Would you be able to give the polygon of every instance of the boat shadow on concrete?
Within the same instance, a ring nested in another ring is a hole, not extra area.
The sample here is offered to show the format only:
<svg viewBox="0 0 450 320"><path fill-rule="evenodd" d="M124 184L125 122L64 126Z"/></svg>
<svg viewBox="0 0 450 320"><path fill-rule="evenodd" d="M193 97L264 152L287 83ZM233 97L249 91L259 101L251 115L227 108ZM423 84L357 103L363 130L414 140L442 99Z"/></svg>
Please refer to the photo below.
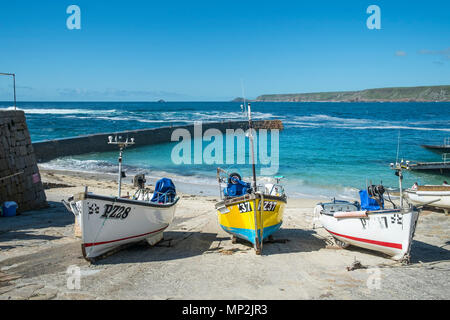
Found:
<svg viewBox="0 0 450 320"><path fill-rule="evenodd" d="M413 240L410 253L410 263L413 264L422 262L423 263L437 262L446 261L450 261L450 251L442 247L450 245L450 241L448 241L442 246L438 246L415 240ZM343 250L345 250L352 252L357 252L371 255L376 256L390 260L391 257L381 252L375 251L351 245Z"/></svg>
<svg viewBox="0 0 450 320"><path fill-rule="evenodd" d="M123 263L138 263L164 261L182 259L205 254L229 254L235 251L249 251L253 250L253 244L240 239L236 245L231 243L231 236L228 235L222 236L216 233L171 231L166 231L164 234L164 240L156 245L151 247L144 241L132 245L122 249L114 254L97 260L93 263L96 265L105 265ZM287 253L316 251L326 247L327 243L323 240L314 236L315 232L311 230L291 229L285 229L281 228L274 236L274 242L265 242L263 248L263 255L285 254Z"/></svg>
<svg viewBox="0 0 450 320"><path fill-rule="evenodd" d="M74 241L72 242L53 246L43 249L39 249L27 254L16 256L0 261L0 269L7 267L7 273L11 273L20 276L20 278L31 278L38 277L49 274L54 274L67 272L67 268L71 265L82 267L90 265L82 256L81 247L81 241ZM0 288L2 285L0 281Z"/></svg>
<svg viewBox="0 0 450 320"><path fill-rule="evenodd" d="M57 232L55 235L42 234L40 229L53 228L59 228L68 226L74 224L74 216L68 212L62 203L54 202L49 202L49 207L38 210L27 211L13 217L2 217L0 227L0 250L7 250L28 245L33 242L40 241L46 241L57 240L66 236Z"/></svg>
<svg viewBox="0 0 450 320"><path fill-rule="evenodd" d="M317 237L317 232L313 230L290 228L281 228L280 230L273 234L273 241L265 241L263 244L263 248L262 255L286 254L290 253L313 252L327 247L327 242L322 238Z"/></svg>
<svg viewBox="0 0 450 320"><path fill-rule="evenodd" d="M94 261L94 265L105 265L123 263L139 263L163 261L167 261L187 258L204 254L211 250L213 242L227 239L218 237L216 233L196 232L172 231L165 231L163 240L154 246L150 246L145 240L131 245L120 248L120 250L109 256L103 257Z"/></svg>
<svg viewBox="0 0 450 320"><path fill-rule="evenodd" d="M421 241L413 240L411 251L411 263L428 262L450 261L450 250L443 248L450 245L450 241L447 241L444 245L440 246L432 245Z"/></svg>
<svg viewBox="0 0 450 320"><path fill-rule="evenodd" d="M32 233L34 232L22 231L10 231L5 234L0 234L0 250L8 250L20 247L24 247L29 246L25 242L32 241L46 241L57 240L63 237L58 236L42 235ZM15 243L10 245L8 242L14 242L17 241L24 241L24 245Z"/></svg>

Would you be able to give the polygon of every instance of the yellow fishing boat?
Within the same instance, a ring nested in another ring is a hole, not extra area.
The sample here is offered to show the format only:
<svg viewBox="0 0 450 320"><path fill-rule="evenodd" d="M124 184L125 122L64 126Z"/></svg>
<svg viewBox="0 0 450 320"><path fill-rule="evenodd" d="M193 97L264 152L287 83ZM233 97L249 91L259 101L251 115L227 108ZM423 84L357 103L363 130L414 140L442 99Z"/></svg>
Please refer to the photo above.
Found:
<svg viewBox="0 0 450 320"><path fill-rule="evenodd" d="M282 190L279 185L273 185L272 194L261 192L249 193L236 197L229 197L225 196L225 199L216 204L219 224L223 230L232 235L235 243L236 237L250 242L254 245L257 254L261 253L263 241L272 236L272 234L279 230L282 224L284 211L287 200L284 191L276 192Z"/></svg>
<svg viewBox="0 0 450 320"><path fill-rule="evenodd" d="M219 225L228 233L232 235L232 242L235 243L238 238L246 240L253 244L257 254L261 254L264 240L271 237L282 225L284 210L287 200L284 189L279 183L283 177L280 176L272 178L276 180L275 184L267 183L264 185L257 185L252 121L250 104L246 105L244 100L244 105L241 105L241 109L247 111L249 126L248 136L250 141L252 165L253 177L252 184L242 181L241 176L237 173L228 174L225 170L218 168L217 174L220 190L221 201L216 204Z"/></svg>

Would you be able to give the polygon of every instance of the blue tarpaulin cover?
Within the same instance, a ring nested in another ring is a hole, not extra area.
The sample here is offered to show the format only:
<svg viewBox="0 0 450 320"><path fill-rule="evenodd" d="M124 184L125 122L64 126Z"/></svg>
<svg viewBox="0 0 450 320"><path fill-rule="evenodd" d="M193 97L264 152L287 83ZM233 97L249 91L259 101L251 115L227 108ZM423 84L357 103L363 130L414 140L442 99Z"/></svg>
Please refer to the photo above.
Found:
<svg viewBox="0 0 450 320"><path fill-rule="evenodd" d="M158 180L155 186L155 191L151 200L153 202L160 203L173 202L176 195L176 189L171 179L165 178L161 178L163 179Z"/></svg>
<svg viewBox="0 0 450 320"><path fill-rule="evenodd" d="M370 210L368 211L374 210L378 210L382 209L379 205L375 199L370 198L367 191L365 190L361 190L359 191L361 206L361 210ZM383 206L383 201L381 198L381 202Z"/></svg>
<svg viewBox="0 0 450 320"><path fill-rule="evenodd" d="M247 193L248 189L250 189L250 183L245 182L238 179L234 177L230 178L232 179L236 182L235 184L231 183L228 183L227 188L224 189L224 195L230 197L238 197L243 195Z"/></svg>

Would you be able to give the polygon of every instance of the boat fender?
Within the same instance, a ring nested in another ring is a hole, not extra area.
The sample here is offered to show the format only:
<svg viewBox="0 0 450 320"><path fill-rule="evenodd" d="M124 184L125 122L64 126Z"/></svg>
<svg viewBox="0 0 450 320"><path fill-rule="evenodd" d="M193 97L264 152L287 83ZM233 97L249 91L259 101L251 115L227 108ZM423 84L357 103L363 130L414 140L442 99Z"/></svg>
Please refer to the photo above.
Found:
<svg viewBox="0 0 450 320"><path fill-rule="evenodd" d="M342 212L336 212L332 215L336 218L366 218L367 216L367 215L366 211L360 211L346 212L340 211Z"/></svg>

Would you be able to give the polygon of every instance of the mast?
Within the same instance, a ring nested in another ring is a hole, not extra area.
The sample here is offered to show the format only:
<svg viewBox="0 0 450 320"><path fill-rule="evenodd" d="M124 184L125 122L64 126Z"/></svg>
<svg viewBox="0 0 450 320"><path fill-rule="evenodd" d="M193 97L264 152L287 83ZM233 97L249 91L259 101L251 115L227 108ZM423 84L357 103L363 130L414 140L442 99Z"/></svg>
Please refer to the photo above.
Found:
<svg viewBox="0 0 450 320"><path fill-rule="evenodd" d="M118 196L120 199L121 195L121 190L122 174L123 176L122 169L122 162L123 146L120 146L119 159L118 157L119 166L118 183Z"/></svg>
<svg viewBox="0 0 450 320"><path fill-rule="evenodd" d="M255 197L253 200L253 205L255 232L255 249L257 255L261 254L262 246L262 237L260 238L258 227L257 210L258 212L256 197L257 192L256 171L254 148L253 125L251 115L251 106L249 102L248 107L248 113L249 131L249 135L251 150L252 167L253 181L252 186L253 194ZM260 202L261 210L263 207L263 203ZM261 219L261 228L263 231L263 225ZM262 220L262 214L261 217Z"/></svg>
<svg viewBox="0 0 450 320"><path fill-rule="evenodd" d="M403 209L403 189L402 185L403 175L403 169L408 169L409 165L409 161L406 161L406 165L405 167L404 162L402 159L401 162L396 162L395 165L392 163L390 164L391 168L391 169L395 170L395 176L396 174L399 178L399 182L400 202L400 209Z"/></svg>
<svg viewBox="0 0 450 320"><path fill-rule="evenodd" d="M248 107L248 109L249 135L251 147L252 168L253 178L253 189L256 193L256 186L257 188L256 181L256 167L255 162L254 147L253 128L252 120L251 115L251 106L249 102Z"/></svg>
<svg viewBox="0 0 450 320"><path fill-rule="evenodd" d="M403 177L401 165L400 163L400 169L398 170L399 182L400 199L400 208L403 209L403 192L402 183Z"/></svg>
<svg viewBox="0 0 450 320"><path fill-rule="evenodd" d="M243 82L241 78L241 82L243 97L243 105L241 105L241 108L246 111L248 115L249 131L249 136L251 149L252 169L253 176L252 191L254 197L253 202L253 210L254 214L253 219L255 230L255 242L254 247L257 255L261 254L262 248L262 236L260 241L260 236L258 230L257 207L256 194L257 190L256 173L256 169L254 148L253 125L251 115L251 106L249 102L246 107L246 102ZM261 216L261 227L263 231L262 213ZM260 203L261 208L263 211L263 203Z"/></svg>
<svg viewBox="0 0 450 320"><path fill-rule="evenodd" d="M252 187L255 193L256 191L256 174L254 148L253 126L251 115L251 104L249 103L248 102L246 106L246 101L244 87L243 80L241 79L242 96L243 100L243 105L241 105L241 107L242 111L246 111L247 112L249 127L249 135L251 150L252 168L253 180Z"/></svg>
<svg viewBox="0 0 450 320"><path fill-rule="evenodd" d="M119 164L118 179L118 198L122 197L121 196L121 192L122 174L123 176L122 167L122 160L123 150L130 145L135 145L134 138L131 138L129 142L128 137L125 141L121 141L122 137L120 135L118 140L117 136L116 135L114 142L112 136L108 136L108 144L113 144L118 145L120 151L118 160Z"/></svg>

